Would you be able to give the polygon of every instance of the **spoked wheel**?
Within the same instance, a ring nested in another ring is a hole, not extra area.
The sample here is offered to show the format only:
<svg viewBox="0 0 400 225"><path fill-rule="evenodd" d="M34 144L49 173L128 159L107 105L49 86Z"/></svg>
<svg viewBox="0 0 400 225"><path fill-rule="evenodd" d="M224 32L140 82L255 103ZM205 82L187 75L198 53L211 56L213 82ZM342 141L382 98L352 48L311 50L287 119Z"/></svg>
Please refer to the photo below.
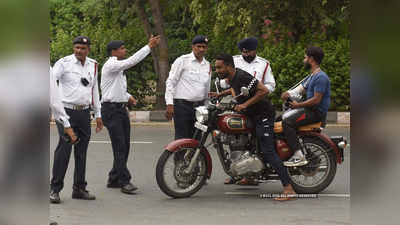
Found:
<svg viewBox="0 0 400 225"><path fill-rule="evenodd" d="M163 192L169 196L175 198L182 198L189 197L199 191L204 184L207 178L207 165L206 160L203 153L201 153L198 158L194 168L191 173L187 173L186 169L187 169L194 154L195 150L194 148L185 148L176 152L172 152L165 150L159 159L157 164L156 171L156 177L158 185Z"/></svg>
<svg viewBox="0 0 400 225"><path fill-rule="evenodd" d="M308 150L307 159L309 162L306 166L298 167L288 168L288 170L293 188L297 193L306 194L316 194L322 191L330 185L335 176L337 167L336 156L330 146L325 143L317 138L313 138L307 137L303 139L303 146Z"/></svg>

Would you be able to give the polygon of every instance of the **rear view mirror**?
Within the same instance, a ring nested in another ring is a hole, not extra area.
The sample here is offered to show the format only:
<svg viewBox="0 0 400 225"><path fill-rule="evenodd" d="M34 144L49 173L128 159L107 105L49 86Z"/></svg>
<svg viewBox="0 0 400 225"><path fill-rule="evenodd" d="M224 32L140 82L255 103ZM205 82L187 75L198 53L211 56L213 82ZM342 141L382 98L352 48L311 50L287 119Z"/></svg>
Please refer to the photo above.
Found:
<svg viewBox="0 0 400 225"><path fill-rule="evenodd" d="M246 96L250 95L249 94L249 92L248 88L244 87L241 87L241 95Z"/></svg>

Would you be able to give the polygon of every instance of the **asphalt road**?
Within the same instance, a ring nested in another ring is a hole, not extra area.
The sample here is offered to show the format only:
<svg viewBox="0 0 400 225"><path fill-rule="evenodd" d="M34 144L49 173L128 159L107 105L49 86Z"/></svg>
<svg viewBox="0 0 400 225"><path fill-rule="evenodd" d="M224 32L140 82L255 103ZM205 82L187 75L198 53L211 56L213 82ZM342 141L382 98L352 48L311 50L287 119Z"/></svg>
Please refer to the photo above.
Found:
<svg viewBox="0 0 400 225"><path fill-rule="evenodd" d="M131 225L135 224L144 225L150 224L165 225L195 224L202 225L240 225L255 224L292 225L323 225L350 224L350 148L346 150L344 163L338 166L336 177L330 186L317 198L298 199L294 201L284 202L276 202L272 199L259 198L259 194L278 193L282 190L279 182L263 184L257 187L245 188L234 185L223 185L223 181L226 177L222 169L214 149L209 149L213 160L213 174L207 185L191 198L183 199L172 199L163 194L158 188L155 177L155 166L164 146L173 139L173 127L165 125L145 126L133 125L131 133L132 137L131 151L128 166L133 176L133 183L139 187L136 195L124 195L117 189L110 189L106 188L107 175L112 165L112 152L107 129L97 134L92 129L92 137L88 151L87 172L88 190L98 198L94 201L87 201L71 199L74 161L71 154L70 166L65 179L65 187L61 194L62 204L56 205L50 204L50 218L56 221L61 225ZM329 135L343 135L349 139L350 133L350 128L346 126L330 126L323 131ZM50 129L50 175L53 161L53 153L58 141L58 135L53 124Z"/></svg>

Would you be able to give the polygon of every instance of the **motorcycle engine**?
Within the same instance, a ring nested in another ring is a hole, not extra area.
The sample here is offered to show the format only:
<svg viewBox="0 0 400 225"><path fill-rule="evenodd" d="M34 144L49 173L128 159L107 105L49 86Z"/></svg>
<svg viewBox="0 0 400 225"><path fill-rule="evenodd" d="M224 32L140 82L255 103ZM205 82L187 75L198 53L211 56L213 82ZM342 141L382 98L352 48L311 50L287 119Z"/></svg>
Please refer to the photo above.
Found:
<svg viewBox="0 0 400 225"><path fill-rule="evenodd" d="M245 151L248 144L250 140L248 135L246 134L241 134L237 135L231 134L222 133L220 139L222 144L229 145L229 147L231 152L236 151Z"/></svg>
<svg viewBox="0 0 400 225"><path fill-rule="evenodd" d="M262 171L265 167L264 162L255 155L251 154L248 150L250 146L250 139L249 134L237 134L239 135L222 133L220 137L221 143L228 145L230 150L229 159L231 160L230 171L233 176L240 176L249 174L254 174Z"/></svg>
<svg viewBox="0 0 400 225"><path fill-rule="evenodd" d="M230 172L231 172L233 176L240 176L248 174L253 174L261 172L265 167L263 161L259 159L256 155L251 155L249 151L234 151L236 152L232 152L231 157L232 162L230 168Z"/></svg>

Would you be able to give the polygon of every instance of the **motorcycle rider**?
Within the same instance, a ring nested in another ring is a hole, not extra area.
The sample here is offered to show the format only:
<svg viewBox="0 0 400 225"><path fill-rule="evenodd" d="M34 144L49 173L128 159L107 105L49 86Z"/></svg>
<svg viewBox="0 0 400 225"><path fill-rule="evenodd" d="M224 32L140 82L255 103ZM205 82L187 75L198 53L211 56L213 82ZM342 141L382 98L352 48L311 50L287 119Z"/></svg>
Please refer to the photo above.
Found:
<svg viewBox="0 0 400 225"><path fill-rule="evenodd" d="M283 193L282 197L275 198L275 200L283 201L292 199L290 195L294 195L295 193L290 182L288 172L275 150L273 126L274 126L274 121L275 111L270 101L265 98L269 93L269 91L264 85L251 75L243 70L235 67L233 57L227 54L222 54L216 58L215 66L216 71L220 79L226 79L229 83L231 87L230 92L233 96L239 95L241 87L247 87L249 91L249 96L241 96L237 98L239 104L235 106L235 111L242 112L252 119L254 124L255 124L256 136L263 155L264 162L270 164L275 169L279 176L284 187ZM226 90L225 92L218 94L214 93L210 93L210 96L221 96L229 94Z"/></svg>
<svg viewBox="0 0 400 225"><path fill-rule="evenodd" d="M322 122L326 117L330 102L330 80L326 73L320 69L320 65L324 56L323 50L319 47L311 46L306 49L304 57L304 63L305 69L310 70L311 75L295 88L285 92L280 97L285 101L291 96L300 95L306 92L306 100L302 102L290 101L289 104L292 109L299 109L289 112L288 116L284 117L282 122L283 130L290 148L296 152L293 155L288 161L284 162L284 165L290 167L306 165L308 162L303 153L304 151L301 146L297 137L297 127L319 122Z"/></svg>
<svg viewBox="0 0 400 225"><path fill-rule="evenodd" d="M248 37L250 38L245 38L238 42L238 47L241 53L242 54L233 56L235 67L243 70L251 74L267 87L270 94L275 90L276 83L272 71L271 66L269 61L257 55L257 51L258 41L255 37ZM244 178L238 181L237 181L232 177L228 177L224 182L224 184L252 185L258 185L258 181L256 179L252 179Z"/></svg>

